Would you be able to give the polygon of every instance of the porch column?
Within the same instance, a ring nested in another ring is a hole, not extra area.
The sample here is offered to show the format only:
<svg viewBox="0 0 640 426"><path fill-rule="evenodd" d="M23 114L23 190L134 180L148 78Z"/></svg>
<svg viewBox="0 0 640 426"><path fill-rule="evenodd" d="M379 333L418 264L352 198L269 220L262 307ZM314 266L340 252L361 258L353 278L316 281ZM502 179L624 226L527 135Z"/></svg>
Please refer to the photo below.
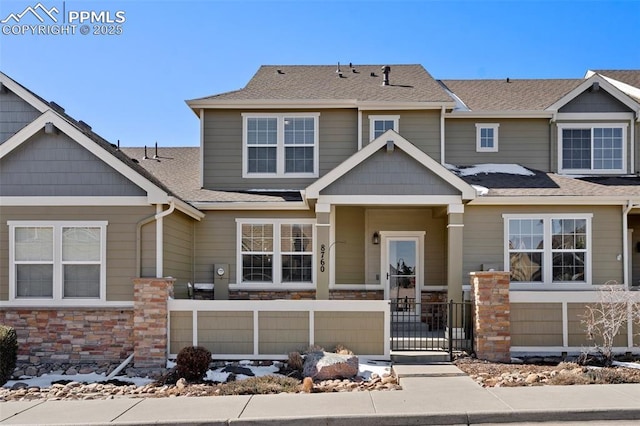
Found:
<svg viewBox="0 0 640 426"><path fill-rule="evenodd" d="M450 204L447 209L448 218L447 233L448 237L447 256L447 298L456 302L462 301L463 265L463 232L464 222L463 217L464 209L464 205L460 204Z"/></svg>
<svg viewBox="0 0 640 426"><path fill-rule="evenodd" d="M316 285L316 300L329 300L330 266L330 251L331 247L330 242L330 204L316 204Z"/></svg>

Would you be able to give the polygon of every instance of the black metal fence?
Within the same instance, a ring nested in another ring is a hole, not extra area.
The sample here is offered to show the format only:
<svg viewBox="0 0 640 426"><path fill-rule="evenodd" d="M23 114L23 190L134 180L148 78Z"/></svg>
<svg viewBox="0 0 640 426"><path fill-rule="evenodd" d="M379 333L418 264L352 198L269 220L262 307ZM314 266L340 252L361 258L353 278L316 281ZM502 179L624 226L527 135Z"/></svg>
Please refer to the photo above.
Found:
<svg viewBox="0 0 640 426"><path fill-rule="evenodd" d="M453 353L458 351L473 352L473 304L469 302L435 302L421 303L409 298L391 299L391 350L400 351L447 351L453 358Z"/></svg>

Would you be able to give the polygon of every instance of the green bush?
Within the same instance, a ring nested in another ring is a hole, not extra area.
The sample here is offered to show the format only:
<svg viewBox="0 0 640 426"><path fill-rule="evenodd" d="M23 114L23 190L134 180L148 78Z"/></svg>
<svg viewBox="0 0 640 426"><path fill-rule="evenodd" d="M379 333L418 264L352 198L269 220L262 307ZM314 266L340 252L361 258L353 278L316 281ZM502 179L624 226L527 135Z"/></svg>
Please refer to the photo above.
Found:
<svg viewBox="0 0 640 426"><path fill-rule="evenodd" d="M198 381L202 380L209 367L209 364L211 360L211 352L206 348L199 346L189 346L184 348L178 353L176 361L177 364L176 369L178 376L189 381Z"/></svg>
<svg viewBox="0 0 640 426"><path fill-rule="evenodd" d="M8 326L0 325L0 386L4 385L11 377L16 366L18 350L17 334L14 328Z"/></svg>

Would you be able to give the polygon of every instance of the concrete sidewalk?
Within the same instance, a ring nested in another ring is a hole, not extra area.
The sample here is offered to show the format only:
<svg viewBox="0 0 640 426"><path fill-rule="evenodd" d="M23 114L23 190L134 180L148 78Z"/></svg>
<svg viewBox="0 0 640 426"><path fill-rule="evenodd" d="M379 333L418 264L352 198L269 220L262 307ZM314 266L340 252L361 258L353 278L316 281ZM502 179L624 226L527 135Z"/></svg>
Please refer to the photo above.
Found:
<svg viewBox="0 0 640 426"><path fill-rule="evenodd" d="M174 425L178 424L219 425L297 425L303 423L307 426L324 425L458 425L525 422L575 422L617 420L631 424L640 421L640 384L618 385L553 386L502 388L481 388L454 365L394 365L404 390L386 392L380 391L339 393L259 395L247 396L150 398L123 398L108 400L8 402L0 403L0 424L125 425Z"/></svg>

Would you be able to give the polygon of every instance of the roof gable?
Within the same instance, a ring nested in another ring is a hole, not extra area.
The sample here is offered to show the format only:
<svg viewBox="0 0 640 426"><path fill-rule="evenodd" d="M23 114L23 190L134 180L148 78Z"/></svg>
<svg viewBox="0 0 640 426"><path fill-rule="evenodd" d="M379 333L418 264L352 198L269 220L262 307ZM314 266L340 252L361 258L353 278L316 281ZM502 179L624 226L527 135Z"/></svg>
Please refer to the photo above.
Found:
<svg viewBox="0 0 640 426"><path fill-rule="evenodd" d="M547 108L548 111L558 111L586 91L591 89L597 83L598 90L604 90L614 98L631 110L637 113L640 112L640 104L619 89L617 88L600 75L595 74L586 79L579 85Z"/></svg>
<svg viewBox="0 0 640 426"><path fill-rule="evenodd" d="M370 167L357 167L373 157L375 163L375 157L382 148L387 147L394 150L398 149L427 170L420 176L428 178L425 184L437 189L439 195L445 192L444 187L448 185L462 195L462 200L470 200L476 198L476 193L474 189L460 178L452 173L425 153L416 147L400 135L392 130L389 130L373 141L312 184L306 188L305 193L306 198L315 199L335 182L344 177L343 184L354 177L358 179L362 172L366 173ZM389 181L389 185L394 187L402 182L396 181ZM371 190L379 195L386 192L378 192L375 188ZM384 178L385 179L393 179L392 175ZM347 177L353 169L354 173ZM404 158L398 158L401 162ZM416 185L419 182L411 182Z"/></svg>

